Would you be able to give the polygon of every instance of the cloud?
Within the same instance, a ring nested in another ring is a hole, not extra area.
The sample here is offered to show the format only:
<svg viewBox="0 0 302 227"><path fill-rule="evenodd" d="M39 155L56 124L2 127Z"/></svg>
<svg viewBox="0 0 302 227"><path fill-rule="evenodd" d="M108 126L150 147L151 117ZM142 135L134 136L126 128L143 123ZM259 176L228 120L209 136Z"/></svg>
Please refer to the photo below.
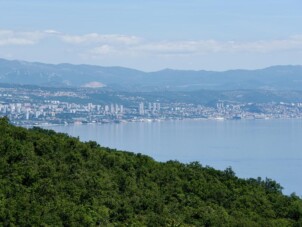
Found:
<svg viewBox="0 0 302 227"><path fill-rule="evenodd" d="M148 55L152 56L161 55L165 56L200 55L222 53L271 53L283 51L302 51L302 35L296 35L284 39L266 40L242 41L224 41L212 39L208 40L181 40L175 41L165 40L151 41L140 37L128 35L116 34L106 34L92 33L75 35L60 32L52 29L41 31L26 31L0 30L0 46L25 45L35 45L42 41L50 38L55 40L58 44L69 44L67 48L72 49L79 54L84 54L93 56L93 57L110 55L127 56L139 56ZM56 48L55 43L52 43L53 47Z"/></svg>
<svg viewBox="0 0 302 227"><path fill-rule="evenodd" d="M33 45L35 44L43 38L44 36L43 32L38 31L30 32L18 32L10 30L0 30L0 46L15 45Z"/></svg>
<svg viewBox="0 0 302 227"><path fill-rule="evenodd" d="M91 51L90 49L90 53L94 55L102 55L115 54L119 52L113 47L108 45L103 45L92 49Z"/></svg>
<svg viewBox="0 0 302 227"><path fill-rule="evenodd" d="M302 50L302 36L297 36L293 37L290 37L287 39L272 40L264 41L243 42L235 43L231 43L230 47L226 47L233 51L242 52L250 52L267 53L279 51L285 51L298 50L298 49Z"/></svg>
<svg viewBox="0 0 302 227"><path fill-rule="evenodd" d="M287 39L281 40L254 41L243 42L227 41L208 40L186 41L176 41L168 42L170 41L151 43L147 43L143 45L138 46L137 50L149 52L154 54L173 55L187 55L196 54L219 53L236 53L240 52L244 53L267 53L279 51L302 50L302 36L295 36Z"/></svg>
<svg viewBox="0 0 302 227"><path fill-rule="evenodd" d="M189 54L196 54L200 53L201 54L209 52L217 52L222 51L223 44L213 40L203 40L199 41L170 41L158 42L148 43L141 45L137 47L137 50L145 52L148 52L156 54L178 55Z"/></svg>
<svg viewBox="0 0 302 227"><path fill-rule="evenodd" d="M44 33L49 34L57 35L62 33L61 32L51 29L46 29L48 30L44 30Z"/></svg>
<svg viewBox="0 0 302 227"><path fill-rule="evenodd" d="M91 34L79 35L64 35L61 37L62 41L73 44L99 44L101 43L106 44L110 43L111 44L132 45L134 45L140 43L141 39L138 37L134 36L120 35L112 34L106 35L95 33L89 33Z"/></svg>

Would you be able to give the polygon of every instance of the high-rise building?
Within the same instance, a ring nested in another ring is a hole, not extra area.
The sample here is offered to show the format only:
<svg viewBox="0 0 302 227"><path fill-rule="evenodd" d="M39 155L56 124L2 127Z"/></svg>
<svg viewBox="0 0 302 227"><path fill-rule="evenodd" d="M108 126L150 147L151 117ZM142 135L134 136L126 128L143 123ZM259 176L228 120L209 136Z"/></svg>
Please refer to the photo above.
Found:
<svg viewBox="0 0 302 227"><path fill-rule="evenodd" d="M36 111L35 113L35 117L38 118L40 118L38 117L42 114L41 113L40 111Z"/></svg>
<svg viewBox="0 0 302 227"><path fill-rule="evenodd" d="M92 103L88 103L88 110L91 111L92 111L94 107Z"/></svg>
<svg viewBox="0 0 302 227"><path fill-rule="evenodd" d="M98 105L96 106L97 108L98 113L101 109L101 105Z"/></svg>
<svg viewBox="0 0 302 227"><path fill-rule="evenodd" d="M26 120L29 120L29 115L30 117L29 113L30 114L29 110L26 110Z"/></svg>
<svg viewBox="0 0 302 227"><path fill-rule="evenodd" d="M139 105L139 113L140 115L144 115L144 104L142 101Z"/></svg>
<svg viewBox="0 0 302 227"><path fill-rule="evenodd" d="M152 111L152 103L149 102L148 105L148 110L151 111Z"/></svg>
<svg viewBox="0 0 302 227"><path fill-rule="evenodd" d="M123 105L120 105L120 113L123 114L124 113L124 109Z"/></svg>
<svg viewBox="0 0 302 227"><path fill-rule="evenodd" d="M105 105L105 112L107 112L108 114L109 110L109 106L107 105Z"/></svg>
<svg viewBox="0 0 302 227"><path fill-rule="evenodd" d="M152 111L153 113L158 112L156 113L160 112L160 107L161 109L160 104L161 103L155 103L154 101L153 106L153 110Z"/></svg>
<svg viewBox="0 0 302 227"><path fill-rule="evenodd" d="M155 113L156 111L156 103L153 103L153 108L152 112Z"/></svg>
<svg viewBox="0 0 302 227"><path fill-rule="evenodd" d="M113 104L111 104L110 107L110 111L113 115L115 113L115 109Z"/></svg>
<svg viewBox="0 0 302 227"><path fill-rule="evenodd" d="M160 108L160 103L157 103L157 111L160 112L161 106Z"/></svg>

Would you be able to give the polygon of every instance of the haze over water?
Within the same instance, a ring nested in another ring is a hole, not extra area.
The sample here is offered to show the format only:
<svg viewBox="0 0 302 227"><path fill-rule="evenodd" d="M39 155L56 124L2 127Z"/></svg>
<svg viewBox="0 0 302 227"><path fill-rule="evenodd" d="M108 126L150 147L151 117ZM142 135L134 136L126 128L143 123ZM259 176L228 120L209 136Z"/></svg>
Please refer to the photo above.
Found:
<svg viewBox="0 0 302 227"><path fill-rule="evenodd" d="M199 161L204 166L208 165L221 170L231 166L238 177L248 178L267 177L277 181L284 187L283 192L287 194L294 192L298 195L302 195L302 154L301 150L302 144L302 120L244 120L236 121L187 120L183 121L142 122L115 124L102 124L56 126L46 127L57 131L67 133L73 136L78 137L83 141L93 140L104 146L148 155L159 161L176 160L183 162Z"/></svg>

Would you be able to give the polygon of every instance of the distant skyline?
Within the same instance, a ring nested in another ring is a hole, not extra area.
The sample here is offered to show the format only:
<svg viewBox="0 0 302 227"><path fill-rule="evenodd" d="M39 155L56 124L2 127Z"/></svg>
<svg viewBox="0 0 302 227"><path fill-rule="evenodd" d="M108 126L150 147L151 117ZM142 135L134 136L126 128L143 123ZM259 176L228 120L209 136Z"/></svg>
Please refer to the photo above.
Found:
<svg viewBox="0 0 302 227"><path fill-rule="evenodd" d="M29 0L25 1L17 0L0 0L0 58L55 63L92 64L106 66L123 66L148 71L154 71L166 68L200 70L200 69L220 71L239 68L250 69L262 68L273 65L302 64L302 11L302 0L268 0L264 1L222 0L207 1L197 0L186 1L174 0L159 1L123 0L108 1L100 0L75 1L67 0L61 1Z"/></svg>

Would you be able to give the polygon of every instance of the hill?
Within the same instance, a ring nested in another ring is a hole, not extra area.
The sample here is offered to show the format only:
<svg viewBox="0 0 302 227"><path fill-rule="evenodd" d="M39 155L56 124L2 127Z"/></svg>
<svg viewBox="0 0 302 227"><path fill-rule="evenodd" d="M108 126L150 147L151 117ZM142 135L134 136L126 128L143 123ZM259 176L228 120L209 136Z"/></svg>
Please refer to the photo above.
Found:
<svg viewBox="0 0 302 227"><path fill-rule="evenodd" d="M169 161L164 163L156 162L151 158L141 154L118 151L103 147L92 141L83 143L76 138L72 138L64 134L38 128L26 129L10 125L6 118L1 118L0 123L0 226L151 226L302 226L302 200L295 195L287 196L283 195L281 186L273 180L267 179L239 179L230 167L222 172L209 167L204 167L198 163L183 164L176 161Z"/></svg>
<svg viewBox="0 0 302 227"><path fill-rule="evenodd" d="M160 90L181 91L188 91L204 89L217 90L257 89L272 90L302 90L302 66L275 66L264 69L254 70L233 70L222 72L206 71L202 70L198 71L188 70L174 70L170 69L154 72L147 72L121 67L107 67L88 65L59 64L57 65L20 61L11 61L0 58L0 83L12 83L27 84L43 86L76 87L105 87L116 90L131 91L156 91Z"/></svg>

